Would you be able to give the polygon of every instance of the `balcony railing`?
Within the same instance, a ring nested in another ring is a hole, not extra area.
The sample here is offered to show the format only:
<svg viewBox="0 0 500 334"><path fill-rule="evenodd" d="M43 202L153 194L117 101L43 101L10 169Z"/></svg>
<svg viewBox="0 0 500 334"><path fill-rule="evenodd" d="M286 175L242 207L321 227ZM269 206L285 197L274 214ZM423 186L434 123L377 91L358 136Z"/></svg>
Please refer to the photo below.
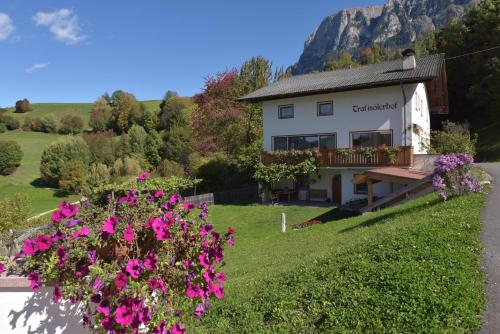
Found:
<svg viewBox="0 0 500 334"><path fill-rule="evenodd" d="M360 149L354 148L321 150L316 152L316 156L320 167L368 167L387 166L410 167L413 163L413 146L401 146L399 147L391 147L367 149ZM296 153L288 159L286 156L268 152L264 152L261 157L261 161L266 165L279 162L291 163L291 164L300 162L307 158L307 154L301 155Z"/></svg>

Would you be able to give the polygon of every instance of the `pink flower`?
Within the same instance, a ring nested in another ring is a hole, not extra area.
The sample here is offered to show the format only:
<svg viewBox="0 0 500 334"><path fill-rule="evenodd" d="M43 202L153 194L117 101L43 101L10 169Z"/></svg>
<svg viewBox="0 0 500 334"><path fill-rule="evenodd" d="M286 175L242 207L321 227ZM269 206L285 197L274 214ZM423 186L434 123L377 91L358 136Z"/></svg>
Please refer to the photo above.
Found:
<svg viewBox="0 0 500 334"><path fill-rule="evenodd" d="M200 318L205 312L205 308L203 304L198 304L196 307L194 314L194 315L196 318Z"/></svg>
<svg viewBox="0 0 500 334"><path fill-rule="evenodd" d="M235 232L234 228L230 226L227 228L227 233L232 234L236 233Z"/></svg>
<svg viewBox="0 0 500 334"><path fill-rule="evenodd" d="M230 236L228 240L229 247L234 247L234 237L232 236Z"/></svg>
<svg viewBox="0 0 500 334"><path fill-rule="evenodd" d="M200 234L202 237L206 237L211 230L213 230L213 225L211 224L207 224L203 226L200 232Z"/></svg>
<svg viewBox="0 0 500 334"><path fill-rule="evenodd" d="M66 261L69 256L69 255L65 250L63 246L60 246L56 251L56 252L58 259L58 266L60 267L64 267Z"/></svg>
<svg viewBox="0 0 500 334"><path fill-rule="evenodd" d="M210 287L210 292L214 294L215 295L217 299L222 299L224 296L224 290L222 286L218 285L214 285Z"/></svg>
<svg viewBox="0 0 500 334"><path fill-rule="evenodd" d="M198 286L196 285L189 284L186 289L186 296L191 299L192 299L196 298L199 294L200 290Z"/></svg>
<svg viewBox="0 0 500 334"><path fill-rule="evenodd" d="M126 305L120 305L116 310L116 322L120 324L125 327L127 327L131 325L133 320L133 314L131 308L130 308Z"/></svg>
<svg viewBox="0 0 500 334"><path fill-rule="evenodd" d="M175 205L180 202L180 201L182 198L180 194L174 194L176 195L172 195L169 200L169 204L174 205Z"/></svg>
<svg viewBox="0 0 500 334"><path fill-rule="evenodd" d="M36 247L39 251L44 251L49 248L50 248L52 242L50 237L46 235L40 235L35 239Z"/></svg>
<svg viewBox="0 0 500 334"><path fill-rule="evenodd" d="M120 291L122 289L127 285L128 281L128 277L122 272L118 272L115 277L114 280L115 285L119 288Z"/></svg>
<svg viewBox="0 0 500 334"><path fill-rule="evenodd" d="M141 172L137 178L138 183L139 182L142 182L149 178L152 175L148 172L142 172L142 174Z"/></svg>
<svg viewBox="0 0 500 334"><path fill-rule="evenodd" d="M38 273L34 272L31 272L27 277L27 278L30 282L30 288L34 291L38 291L40 287L41 277Z"/></svg>
<svg viewBox="0 0 500 334"><path fill-rule="evenodd" d="M97 278L94 280L93 287L93 292L95 293L99 293L97 292L101 291L104 286L104 282L101 279Z"/></svg>
<svg viewBox="0 0 500 334"><path fill-rule="evenodd" d="M69 218L74 216L78 213L79 209L77 205L75 204L71 204L65 201L61 203L60 203L59 207L62 215L66 218Z"/></svg>
<svg viewBox="0 0 500 334"><path fill-rule="evenodd" d="M59 210L57 210L53 212L51 216L51 221L58 223L62 222L65 218L61 211Z"/></svg>
<svg viewBox="0 0 500 334"><path fill-rule="evenodd" d="M108 300L106 299L105 299L97 306L96 311L99 313L107 316L110 315L110 304Z"/></svg>
<svg viewBox="0 0 500 334"><path fill-rule="evenodd" d="M52 243L56 243L60 241L60 240L64 240L65 236L65 234L60 231L56 231L51 237L51 241Z"/></svg>
<svg viewBox="0 0 500 334"><path fill-rule="evenodd" d="M91 250L87 252L87 258L88 262L92 265L95 265L97 258L97 251L95 250Z"/></svg>
<svg viewBox="0 0 500 334"><path fill-rule="evenodd" d="M190 211L195 208L195 205L192 203L188 201L186 203L185 201L182 205L183 210L188 211Z"/></svg>
<svg viewBox="0 0 500 334"><path fill-rule="evenodd" d="M168 230L167 232L167 224L160 218L155 218L151 224L152 227L156 235L157 240L161 241L170 239L170 234Z"/></svg>
<svg viewBox="0 0 500 334"><path fill-rule="evenodd" d="M134 238L134 231L131 225L129 224L128 223L125 227L123 234L124 239L130 244L133 242Z"/></svg>
<svg viewBox="0 0 500 334"><path fill-rule="evenodd" d="M58 302L62 299L62 295L60 287L57 285L54 286L54 287L52 299L54 302Z"/></svg>
<svg viewBox="0 0 500 334"><path fill-rule="evenodd" d="M157 270L158 258L155 252L149 252L146 257L145 261L144 262L145 267L149 270Z"/></svg>
<svg viewBox="0 0 500 334"><path fill-rule="evenodd" d="M90 229L89 228L84 226L79 230L77 230L72 234L71 239L73 240L78 238L87 237L90 231Z"/></svg>
<svg viewBox="0 0 500 334"><path fill-rule="evenodd" d="M182 323L182 322L179 321L178 323L174 325L171 329L172 334L185 334L186 332L186 331Z"/></svg>
<svg viewBox="0 0 500 334"><path fill-rule="evenodd" d="M198 258L201 265L206 269L208 269L211 265L211 263L209 259L208 253L201 253Z"/></svg>
<svg viewBox="0 0 500 334"><path fill-rule="evenodd" d="M135 279L139 278L139 277L143 270L143 265L140 260L136 259L130 259L127 264L126 267L126 271L131 277Z"/></svg>
<svg viewBox="0 0 500 334"><path fill-rule="evenodd" d="M0 275L5 272L5 268L3 263L0 263Z"/></svg>
<svg viewBox="0 0 500 334"><path fill-rule="evenodd" d="M151 278L148 283L149 287L152 291L158 289L159 289L165 294L167 293L167 289L163 280L161 279Z"/></svg>
<svg viewBox="0 0 500 334"><path fill-rule="evenodd" d="M105 219L103 223L102 230L104 232L109 234L113 234L116 233L116 229L119 221L118 217L114 216Z"/></svg>
<svg viewBox="0 0 500 334"><path fill-rule="evenodd" d="M38 249L36 245L32 240L28 239L26 239L23 244L21 251L28 256L34 256L38 250Z"/></svg>
<svg viewBox="0 0 500 334"><path fill-rule="evenodd" d="M154 197L157 199L158 199L164 196L164 192L162 190L158 190L154 193Z"/></svg>

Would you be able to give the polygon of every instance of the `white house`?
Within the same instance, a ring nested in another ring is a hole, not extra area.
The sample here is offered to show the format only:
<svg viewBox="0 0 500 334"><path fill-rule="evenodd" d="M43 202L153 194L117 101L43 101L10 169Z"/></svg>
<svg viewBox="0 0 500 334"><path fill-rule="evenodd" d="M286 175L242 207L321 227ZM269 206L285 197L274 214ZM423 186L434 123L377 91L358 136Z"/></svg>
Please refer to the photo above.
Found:
<svg viewBox="0 0 500 334"><path fill-rule="evenodd" d="M291 194L299 199L323 200L342 204L358 199L377 197L385 196L402 184L407 184L422 177L422 173L416 172L415 162L427 153L430 137L430 115L447 113L448 109L444 58L442 54L416 58L411 50L405 50L404 59L343 70L308 74L286 78L242 97L242 101L262 102L264 146L264 152L311 149L320 150L320 179L304 177L294 183L286 182L276 186L278 193ZM263 153L263 163L271 163L274 155ZM367 179L367 171L372 176ZM369 147L374 149L359 149Z"/></svg>

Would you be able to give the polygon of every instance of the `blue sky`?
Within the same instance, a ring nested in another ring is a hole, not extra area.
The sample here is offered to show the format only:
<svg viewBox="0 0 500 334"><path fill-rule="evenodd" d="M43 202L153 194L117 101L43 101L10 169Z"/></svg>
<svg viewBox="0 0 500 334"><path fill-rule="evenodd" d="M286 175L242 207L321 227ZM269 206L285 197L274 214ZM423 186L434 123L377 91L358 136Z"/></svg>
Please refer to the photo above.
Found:
<svg viewBox="0 0 500 334"><path fill-rule="evenodd" d="M0 106L11 106L18 99L27 97L31 102L92 102L102 93L122 89L133 93L141 100L160 99L166 90L176 90L182 95L192 95L202 90L205 76L227 68L238 67L245 60L255 55L261 55L273 61L276 66L287 66L296 62L302 50L305 39L324 17L343 8L382 4L383 0L328 1L324 0L254 0L250 1L228 0L197 1L191 0L104 0L67 1L47 0L0 0Z"/></svg>

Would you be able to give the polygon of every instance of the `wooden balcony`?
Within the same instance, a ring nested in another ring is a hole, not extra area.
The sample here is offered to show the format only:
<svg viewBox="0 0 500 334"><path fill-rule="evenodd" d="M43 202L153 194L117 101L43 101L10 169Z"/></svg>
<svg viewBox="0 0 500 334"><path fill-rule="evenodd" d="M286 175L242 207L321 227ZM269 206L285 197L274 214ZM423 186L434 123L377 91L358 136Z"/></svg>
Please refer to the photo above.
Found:
<svg viewBox="0 0 500 334"><path fill-rule="evenodd" d="M361 149L336 149L315 151L315 155L318 160L320 167L375 167L386 166L409 167L413 165L413 146L401 146L391 154L388 152L393 148L373 148L371 153ZM294 164L304 161L309 155L296 152L290 156L268 152L264 152L261 156L261 162L267 165L274 163L285 163Z"/></svg>

